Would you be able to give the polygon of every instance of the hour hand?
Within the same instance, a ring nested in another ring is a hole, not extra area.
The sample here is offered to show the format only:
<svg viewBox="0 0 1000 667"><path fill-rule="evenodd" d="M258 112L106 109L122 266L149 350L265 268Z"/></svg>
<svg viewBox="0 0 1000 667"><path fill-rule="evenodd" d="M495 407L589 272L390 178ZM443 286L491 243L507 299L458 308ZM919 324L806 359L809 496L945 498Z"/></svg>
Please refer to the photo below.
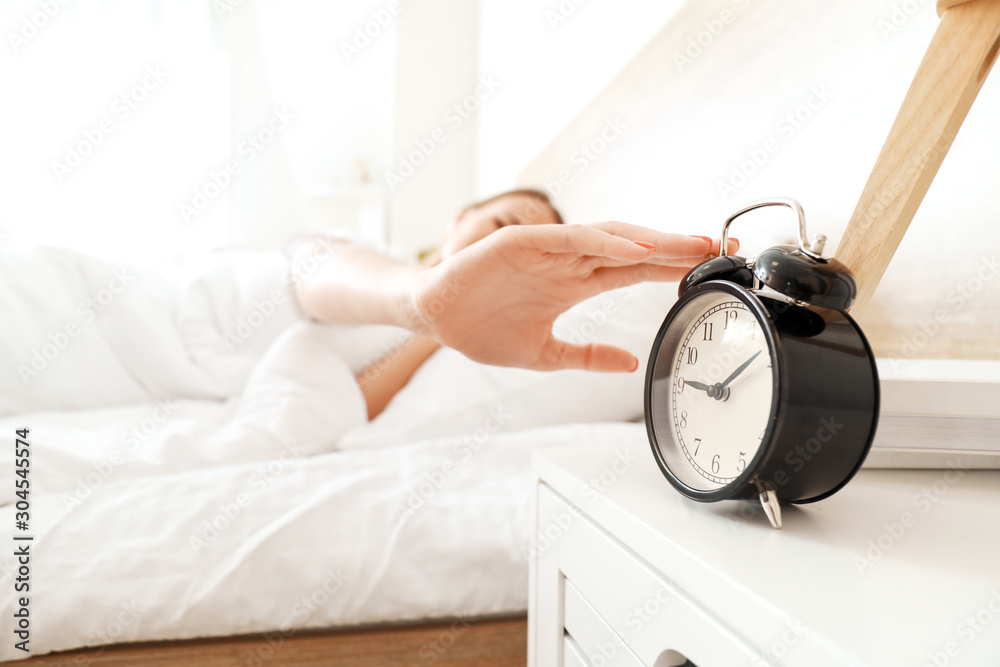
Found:
<svg viewBox="0 0 1000 667"><path fill-rule="evenodd" d="M685 386L689 386L695 389L703 391L708 392L710 388L710 385L694 381L685 380L684 383Z"/></svg>

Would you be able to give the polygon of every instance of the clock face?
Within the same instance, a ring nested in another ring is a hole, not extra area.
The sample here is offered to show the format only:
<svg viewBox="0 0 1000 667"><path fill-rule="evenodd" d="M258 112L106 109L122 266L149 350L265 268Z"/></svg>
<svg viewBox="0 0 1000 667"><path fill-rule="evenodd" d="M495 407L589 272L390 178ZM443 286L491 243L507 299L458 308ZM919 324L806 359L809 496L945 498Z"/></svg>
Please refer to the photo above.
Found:
<svg viewBox="0 0 1000 667"><path fill-rule="evenodd" d="M653 427L662 459L679 481L696 490L710 491L730 484L745 472L760 448L772 415L775 371L767 337L753 311L737 296L728 292L711 290L698 294L679 310L664 334L655 360L649 397Z"/></svg>

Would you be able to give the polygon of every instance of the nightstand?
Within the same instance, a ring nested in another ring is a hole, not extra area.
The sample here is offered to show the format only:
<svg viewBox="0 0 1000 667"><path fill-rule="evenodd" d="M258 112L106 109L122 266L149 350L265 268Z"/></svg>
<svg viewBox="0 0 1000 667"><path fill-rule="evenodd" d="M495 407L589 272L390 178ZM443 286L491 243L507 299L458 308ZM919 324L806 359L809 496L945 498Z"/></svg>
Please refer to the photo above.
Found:
<svg viewBox="0 0 1000 667"><path fill-rule="evenodd" d="M851 665L935 667L1000 665L1000 471L932 470L862 470L840 493L816 504L783 507L784 528L774 531L758 506L740 502L701 504L685 499L670 486L656 467L640 424L634 438L617 446L587 446L536 450L533 463L537 479L535 543L530 557L529 664L535 667L672 666L689 662L700 667L731 667L735 665Z"/></svg>

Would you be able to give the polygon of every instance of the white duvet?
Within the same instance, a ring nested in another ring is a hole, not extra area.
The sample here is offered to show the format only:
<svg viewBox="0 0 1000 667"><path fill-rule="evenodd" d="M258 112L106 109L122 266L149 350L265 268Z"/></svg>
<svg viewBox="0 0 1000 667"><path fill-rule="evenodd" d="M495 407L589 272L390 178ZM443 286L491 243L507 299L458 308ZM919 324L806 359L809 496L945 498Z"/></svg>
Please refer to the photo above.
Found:
<svg viewBox="0 0 1000 667"><path fill-rule="evenodd" d="M267 632L411 619L483 615L519 611L526 607L531 495L529 452L535 447L644 437L640 424L566 425L575 422L621 421L641 415L641 374L538 373L480 366L447 349L436 353L376 421L369 423L354 375L406 334L387 327L331 327L302 321L283 279L287 268L277 255L228 256L182 286L163 275L115 266L65 250L39 250L0 257L0 309L7 325L0 329L0 439L13 442L15 428L31 428L31 520L31 575L31 654L113 642ZM561 319L556 329L563 337L624 344L644 360L656 326L671 301L672 286L647 286L619 291L580 305ZM0 463L0 523L7 545L15 525L13 456ZM0 602L6 628L15 604L16 562L0 558ZM0 659L27 657L4 636Z"/></svg>

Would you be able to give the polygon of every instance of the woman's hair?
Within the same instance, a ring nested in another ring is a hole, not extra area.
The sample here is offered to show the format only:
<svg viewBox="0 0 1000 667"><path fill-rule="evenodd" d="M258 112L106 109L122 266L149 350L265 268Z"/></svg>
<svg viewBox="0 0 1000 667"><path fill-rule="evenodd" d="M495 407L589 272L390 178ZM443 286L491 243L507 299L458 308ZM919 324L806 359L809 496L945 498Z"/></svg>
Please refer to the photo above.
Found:
<svg viewBox="0 0 1000 667"><path fill-rule="evenodd" d="M481 201L471 204L466 208L474 210L503 199L512 198L527 198L531 200L547 207L552 211L556 220L557 224L564 224L564 220L559 212L552 203L548 194L541 190L530 188L521 188L503 192Z"/></svg>

